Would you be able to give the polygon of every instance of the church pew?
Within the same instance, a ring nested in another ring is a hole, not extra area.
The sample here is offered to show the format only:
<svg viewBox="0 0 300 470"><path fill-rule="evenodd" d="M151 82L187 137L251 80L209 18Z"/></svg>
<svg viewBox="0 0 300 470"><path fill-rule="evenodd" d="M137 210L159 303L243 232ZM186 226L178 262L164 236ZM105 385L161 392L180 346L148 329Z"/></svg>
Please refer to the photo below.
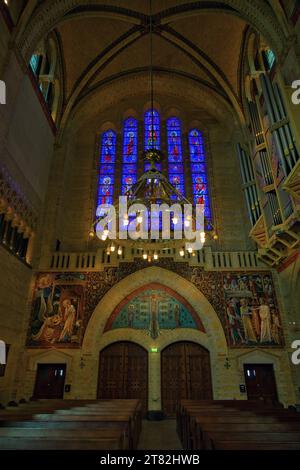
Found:
<svg viewBox="0 0 300 470"><path fill-rule="evenodd" d="M212 416L206 415L208 416L194 417L191 423L183 437L182 441L184 448L190 449L193 448L195 442L197 443L201 440L202 432L201 432L203 424L203 419L207 417L208 423L206 424L212 424L217 430L218 425ZM228 420L223 417L223 424L230 426L230 421L234 420L237 421L246 428L248 423L249 423L249 430L251 429L251 424L253 427L261 425L267 425L272 426L272 423L276 424L278 421L276 417L271 417L272 422L266 422L265 417L246 416L242 415L242 416L235 415L231 417L228 416ZM293 423L295 423L295 430L300 431L299 426L299 420L295 420L294 418L287 417L282 423L287 425L291 424L292 429L293 427ZM250 424L249 421L249 420L253 421ZM196 421L197 425L194 425Z"/></svg>
<svg viewBox="0 0 300 470"><path fill-rule="evenodd" d="M58 429L62 431L65 429L72 430L82 435L83 430L88 429L114 428L118 426L126 427L129 444L129 448L134 448L137 444L141 428L141 403L138 399L124 400L102 400L93 401L91 409L86 409L86 402L81 402L80 413L75 411L72 418L66 422L65 420L62 421L59 417L49 421L49 416L54 416L55 413L63 410L67 411L64 401L60 401L54 405L51 403L52 409L48 410L49 406L49 402L45 403L45 408L30 408L31 411L12 413L9 411L0 417L0 426L2 429L6 427L13 428L17 426L27 430L36 429ZM74 401L71 405L78 405L78 401ZM38 410L36 414L32 413L33 410ZM50 413L43 413L43 411L50 411Z"/></svg>
<svg viewBox="0 0 300 470"><path fill-rule="evenodd" d="M58 423L62 423L67 422L71 423L75 427L89 426L90 428L91 423L95 423L95 425L101 427L105 423L109 423L114 422L119 423L128 424L129 434L130 448L136 448L138 442L140 431L135 422L132 418L132 414L128 413L121 414L116 412L112 413L111 412L105 413L105 412L97 414L72 414L63 415L53 414L42 414L34 416L34 421L39 422L54 422L58 428L59 427Z"/></svg>
<svg viewBox="0 0 300 470"><path fill-rule="evenodd" d="M239 417L241 416L241 412L232 408L226 408L218 407L208 409L196 407L195 408L189 409L188 413L184 414L181 421L181 431L179 436L184 447L186 448L190 445L188 443L191 437L192 432L193 428L193 419L203 417L224 416L234 416ZM255 414L249 411L243 412L243 418L254 416L255 418Z"/></svg>
<svg viewBox="0 0 300 470"><path fill-rule="evenodd" d="M233 432L227 431L223 432L213 431L205 432L203 438L203 449L208 450L215 450L215 442L219 442L229 441L234 442L236 441L241 443L244 442L248 443L253 442L259 443L262 445L265 443L277 443L277 448L280 448L281 443L299 443L299 449L300 447L300 432Z"/></svg>
<svg viewBox="0 0 300 470"><path fill-rule="evenodd" d="M81 440L82 439L66 439L58 438L60 439L50 438L52 439L40 438L9 438L5 437L0 439L0 449L3 450L98 450L96 451L103 450L107 451L110 450L121 450L120 446L120 442L118 438L105 438Z"/></svg>
<svg viewBox="0 0 300 470"><path fill-rule="evenodd" d="M253 441L249 442L241 441L214 441L214 450L247 451L276 451L280 450L283 451L296 450L300 450L300 442L281 442L279 446L279 442L269 442Z"/></svg>
<svg viewBox="0 0 300 470"><path fill-rule="evenodd" d="M203 405L203 402L196 402L186 401L186 404L181 403L179 412L180 418L178 425L178 433L185 448L189 448L195 437L194 425L193 421L198 418L198 424L201 424L201 418L211 421L215 418L223 417L225 421L226 417L234 418L241 422L245 422L250 418L255 421L258 416L260 420L270 417L274 420L280 418L281 420L292 421L299 421L300 415L280 408L272 408L264 406L259 406L255 407L256 402L252 402L250 405L244 406L239 402L237 409L229 408L228 403L226 407L221 406L213 403ZM235 401L231 401L231 405L235 405Z"/></svg>
<svg viewBox="0 0 300 470"><path fill-rule="evenodd" d="M189 449L196 450L204 448L204 435L206 434L218 432L219 433L249 433L247 432L256 433L300 433L300 422L290 423L281 423L275 422L271 423L259 422L254 422L250 423L246 421L239 423L232 423L228 422L224 423L218 423L214 422L206 423L201 422L201 423L192 434L192 438L190 441Z"/></svg>
<svg viewBox="0 0 300 470"><path fill-rule="evenodd" d="M41 440L66 439L72 440L76 439L81 441L97 439L107 439L118 440L118 445L120 450L129 450L129 438L126 426L121 425L118 428L115 423L114 427L110 427L93 429L65 429L33 428L19 428L15 427L7 428L0 428L0 448L1 450L2 441L6 442L5 439L33 439L40 438Z"/></svg>

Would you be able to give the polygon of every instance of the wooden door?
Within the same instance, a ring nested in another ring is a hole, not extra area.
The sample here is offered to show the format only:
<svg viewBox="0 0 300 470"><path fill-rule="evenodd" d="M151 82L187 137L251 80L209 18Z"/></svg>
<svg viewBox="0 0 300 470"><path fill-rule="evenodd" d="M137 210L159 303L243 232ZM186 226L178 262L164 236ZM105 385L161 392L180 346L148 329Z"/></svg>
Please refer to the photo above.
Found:
<svg viewBox="0 0 300 470"><path fill-rule="evenodd" d="M197 400L206 399L212 399L212 389L209 351L197 344L189 342L178 342L169 346L162 351L161 362L162 403L163 410L166 415L171 416L175 415L177 404L180 399L193 399Z"/></svg>
<svg viewBox="0 0 300 470"><path fill-rule="evenodd" d="M62 399L64 394L64 386L66 374L66 364L38 364L34 393L34 398L39 399Z"/></svg>
<svg viewBox="0 0 300 470"><path fill-rule="evenodd" d="M245 364L244 367L245 379L247 391L248 399L251 400L264 400L270 402L275 402L278 400L276 384L273 366L272 364Z"/></svg>
<svg viewBox="0 0 300 470"><path fill-rule="evenodd" d="M147 351L135 343L127 342L120 342L110 345L100 352L98 387L98 398L138 398L142 400L145 414L147 410L148 378L148 356Z"/></svg>

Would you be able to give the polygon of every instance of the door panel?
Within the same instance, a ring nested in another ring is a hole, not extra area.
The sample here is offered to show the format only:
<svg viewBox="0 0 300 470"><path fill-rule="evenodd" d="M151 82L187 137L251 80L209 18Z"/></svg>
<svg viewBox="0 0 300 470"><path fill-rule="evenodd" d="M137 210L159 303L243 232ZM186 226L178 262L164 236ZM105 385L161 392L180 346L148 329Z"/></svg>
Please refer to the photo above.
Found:
<svg viewBox="0 0 300 470"><path fill-rule="evenodd" d="M193 399L197 400L206 399L212 399L212 393L211 376L209 352L199 345L189 342L179 342L171 345L162 351L162 358L161 376L162 384L162 402L163 410L167 415L171 416L175 415L177 404L180 399Z"/></svg>
<svg viewBox="0 0 300 470"><path fill-rule="evenodd" d="M34 398L39 399L62 399L64 394L64 387L66 372L66 364L38 364L35 387L34 392Z"/></svg>
<svg viewBox="0 0 300 470"><path fill-rule="evenodd" d="M276 384L273 366L272 364L244 364L245 380L246 384L248 399L251 400L263 400L273 402L278 400Z"/></svg>
<svg viewBox="0 0 300 470"><path fill-rule="evenodd" d="M120 342L110 345L100 352L98 390L98 398L138 398L142 399L144 412L146 413L147 409L148 375L148 356L147 351L135 343L125 342Z"/></svg>

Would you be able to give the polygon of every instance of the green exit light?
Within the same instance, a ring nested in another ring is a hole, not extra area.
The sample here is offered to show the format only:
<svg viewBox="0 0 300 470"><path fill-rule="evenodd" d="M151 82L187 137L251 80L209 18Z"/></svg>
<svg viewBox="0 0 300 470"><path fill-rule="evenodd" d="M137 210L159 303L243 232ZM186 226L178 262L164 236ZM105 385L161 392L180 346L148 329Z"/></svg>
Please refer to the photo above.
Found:
<svg viewBox="0 0 300 470"><path fill-rule="evenodd" d="M151 352L153 353L157 353L158 352L158 348L153 348L155 347L151 348Z"/></svg>

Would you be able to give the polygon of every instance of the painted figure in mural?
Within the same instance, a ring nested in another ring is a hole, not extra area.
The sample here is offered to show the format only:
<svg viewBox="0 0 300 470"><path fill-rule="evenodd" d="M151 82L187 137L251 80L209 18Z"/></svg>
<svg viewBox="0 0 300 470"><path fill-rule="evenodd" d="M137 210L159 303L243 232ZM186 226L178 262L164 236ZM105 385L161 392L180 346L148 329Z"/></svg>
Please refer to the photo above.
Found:
<svg viewBox="0 0 300 470"><path fill-rule="evenodd" d="M271 320L270 309L263 298L261 298L260 301L259 313L261 321L261 332L260 341L261 343L270 342L272 341L271 330Z"/></svg>
<svg viewBox="0 0 300 470"><path fill-rule="evenodd" d="M241 304L240 310L244 331L246 342L255 342L257 341L256 336L254 332L251 320L251 312L246 298L242 298L240 302Z"/></svg>
<svg viewBox="0 0 300 470"><path fill-rule="evenodd" d="M271 333L272 339L276 344L280 344L281 342L280 334L280 330L282 330L282 326L281 328L279 317L275 310L272 310L271 316L272 318L272 322Z"/></svg>
<svg viewBox="0 0 300 470"><path fill-rule="evenodd" d="M51 274L46 275L42 275L38 278L36 288L33 304L33 319L32 317L30 336L28 339L28 345L33 346L48 346L55 343L60 343L71 344L79 343L80 332L82 323L79 307L80 303L80 298L82 294L82 286L67 284L55 275Z"/></svg>
<svg viewBox="0 0 300 470"><path fill-rule="evenodd" d="M134 317L135 313L135 306L134 304L130 304L128 307L127 311L128 313L128 326L129 328L133 328Z"/></svg>
<svg viewBox="0 0 300 470"><path fill-rule="evenodd" d="M260 336L261 326L261 322L259 312L259 304L257 299L254 299L252 303L252 309L251 307L252 313L252 322L253 328L255 332L257 341L259 340Z"/></svg>
<svg viewBox="0 0 300 470"><path fill-rule="evenodd" d="M230 331L231 338L234 345L239 341L243 343L245 342L241 332L241 328L239 319L236 314L234 306L232 301L231 299L228 303L227 308L227 314L229 323Z"/></svg>
<svg viewBox="0 0 300 470"><path fill-rule="evenodd" d="M67 340L71 340L73 331L75 325L76 317L76 310L70 299L65 299L62 303L63 316L64 326L58 341L62 342Z"/></svg>
<svg viewBox="0 0 300 470"><path fill-rule="evenodd" d="M32 337L33 340L39 342L45 342L52 343L52 344L56 342L59 336L61 329L60 327L62 323L62 319L61 314L57 314L46 318L45 319L40 329L37 334L33 334Z"/></svg>
<svg viewBox="0 0 300 470"><path fill-rule="evenodd" d="M53 342L58 338L60 333L61 315L59 305L59 301L61 290L59 286L54 286L53 281L53 277L48 274L47 275L41 276L37 283L37 287L35 297L33 308L33 318L31 326L32 340L35 341L40 341Z"/></svg>
<svg viewBox="0 0 300 470"><path fill-rule="evenodd" d="M154 290L150 289L144 291L132 299L120 310L110 326L111 329L120 328L132 328L146 331L154 340L160 335L161 331L166 329L187 328L197 329L198 325L188 308L172 296L161 290Z"/></svg>

